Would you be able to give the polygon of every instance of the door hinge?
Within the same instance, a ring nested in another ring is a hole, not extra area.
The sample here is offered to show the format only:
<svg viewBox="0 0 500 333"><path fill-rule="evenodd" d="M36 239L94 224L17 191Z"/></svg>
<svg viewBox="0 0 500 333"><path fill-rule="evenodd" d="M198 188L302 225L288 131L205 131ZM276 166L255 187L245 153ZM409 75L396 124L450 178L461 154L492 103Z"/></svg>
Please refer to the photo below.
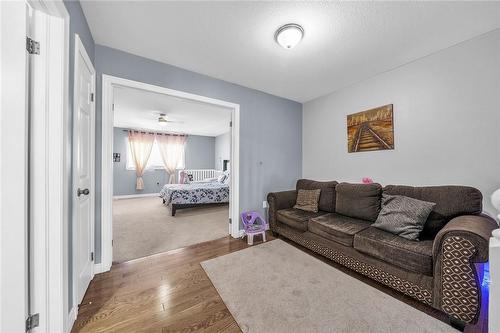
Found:
<svg viewBox="0 0 500 333"><path fill-rule="evenodd" d="M112 246L114 246L114 240L112 240Z"/></svg>
<svg viewBox="0 0 500 333"><path fill-rule="evenodd" d="M36 55L40 54L40 43L34 40L29 37L26 37L26 48L29 54L36 54Z"/></svg>
<svg viewBox="0 0 500 333"><path fill-rule="evenodd" d="M30 315L26 320L26 332L28 332L34 328L39 326L39 315L37 312L36 314Z"/></svg>
<svg viewBox="0 0 500 333"><path fill-rule="evenodd" d="M94 252L91 252L90 255L91 261L94 261Z"/></svg>
<svg viewBox="0 0 500 333"><path fill-rule="evenodd" d="M94 93L91 93L90 96L90 101L93 102L94 102Z"/></svg>
<svg viewBox="0 0 500 333"><path fill-rule="evenodd" d="M232 122L231 120L229 126L232 127Z"/></svg>
<svg viewBox="0 0 500 333"><path fill-rule="evenodd" d="M229 224L232 224L232 218L229 218Z"/></svg>
<svg viewBox="0 0 500 333"><path fill-rule="evenodd" d="M115 105L113 102L112 107L112 111L116 110L115 109Z"/></svg>

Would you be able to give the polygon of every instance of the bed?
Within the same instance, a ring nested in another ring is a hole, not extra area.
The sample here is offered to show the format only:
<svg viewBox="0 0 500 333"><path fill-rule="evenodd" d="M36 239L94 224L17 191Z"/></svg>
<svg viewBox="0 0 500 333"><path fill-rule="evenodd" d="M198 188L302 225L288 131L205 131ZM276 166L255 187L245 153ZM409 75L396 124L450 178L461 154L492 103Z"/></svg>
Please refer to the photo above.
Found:
<svg viewBox="0 0 500 333"><path fill-rule="evenodd" d="M160 192L160 196L163 200L163 203L171 207L171 215L175 217L176 210L186 208L209 205L217 205L229 203L229 184L221 183L216 180L212 180L210 181L198 181L185 184L166 184Z"/></svg>

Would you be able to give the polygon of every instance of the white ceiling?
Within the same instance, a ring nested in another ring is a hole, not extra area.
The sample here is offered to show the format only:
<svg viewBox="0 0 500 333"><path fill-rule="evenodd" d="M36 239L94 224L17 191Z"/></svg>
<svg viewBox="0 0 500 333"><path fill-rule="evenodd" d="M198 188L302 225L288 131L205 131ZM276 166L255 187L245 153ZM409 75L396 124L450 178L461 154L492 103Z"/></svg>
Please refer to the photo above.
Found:
<svg viewBox="0 0 500 333"><path fill-rule="evenodd" d="M200 2L140 1L82 1L82 6L96 43L118 49L301 102L307 101L455 44L500 27L500 2L288 2L204 1ZM286 50L277 45L273 38L275 30L282 25L291 22L301 24L305 30L305 38L294 49Z"/></svg>
<svg viewBox="0 0 500 333"><path fill-rule="evenodd" d="M130 88L120 87L116 87L114 91L114 102L115 106L114 115L114 126L117 127L152 130L162 132L167 132L182 133L194 135L215 136L225 133L229 131L229 124L231 117L231 110L226 108L151 92ZM165 126L159 126L158 121L159 113L165 113L168 120L175 121Z"/></svg>

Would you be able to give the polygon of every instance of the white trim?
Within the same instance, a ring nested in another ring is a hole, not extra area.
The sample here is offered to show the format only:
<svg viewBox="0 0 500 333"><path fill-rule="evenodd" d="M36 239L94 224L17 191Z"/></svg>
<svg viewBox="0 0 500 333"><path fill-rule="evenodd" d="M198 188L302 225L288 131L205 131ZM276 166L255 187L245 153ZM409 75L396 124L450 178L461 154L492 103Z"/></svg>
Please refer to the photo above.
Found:
<svg viewBox="0 0 500 333"><path fill-rule="evenodd" d="M97 263L99 264L94 264L94 274L104 273L102 272L104 272L102 263Z"/></svg>
<svg viewBox="0 0 500 333"><path fill-rule="evenodd" d="M40 140L31 152L37 154L44 152L42 159L37 160L37 166L44 169L44 173L37 173L31 181L34 186L34 194L43 197L43 203L38 202L36 208L42 210L44 216L37 217L37 233L31 236L34 240L32 252L43 252L42 256L34 257L36 268L43 272L43 277L37 276L34 297L38 299L31 310L40 313L40 326L32 332L68 332L68 316L67 223L67 187L69 180L69 172L64 168L67 154L65 143L67 129L68 99L69 15L62 1L30 0L29 5L47 14L45 32L40 36L44 53L43 62L37 64L39 73L37 93L44 104L37 106L38 116L47 124L32 132L32 141ZM0 235L8 235L8 239L16 243L19 248L13 248L9 242L0 241L1 254L8 248L9 257L17 259L17 264L10 263L8 274L2 275L2 287L0 301L0 331L24 331L26 316L28 312L26 276L18 270L22 267L27 270L27 262L22 260L25 256L28 244L26 242L27 224L20 221L19 216L26 213L28 190L26 182L27 130L26 112L21 111L29 97L25 79L27 74L25 40L27 34L26 2L1 2L1 31L8 36L2 35L2 63L7 60L9 71L2 71L1 79L8 80L8 85L2 85L2 110L8 109L12 112L2 113L0 124L1 141L16 151L14 153L1 146L1 156L9 156L9 165L2 164L0 183L2 189L9 189L9 195L1 197L0 206L9 208L5 211L2 210L0 220L9 221L7 228L3 225ZM21 302L25 304L22 318L18 318ZM18 83L22 80L23 95L19 95ZM24 228L25 235L16 234L20 228ZM23 290L16 290L18 284L23 286ZM23 155L24 161L17 160L19 155ZM16 170L7 169L11 164ZM11 277L18 282L8 281ZM8 282L7 294L4 287ZM43 191L39 186L47 186ZM1 300L8 302L7 307ZM4 177L8 170L8 179ZM6 262L2 259L2 268ZM17 125L22 124L24 130ZM16 75L10 78L11 73ZM23 66L17 66L22 62Z"/></svg>
<svg viewBox="0 0 500 333"><path fill-rule="evenodd" d="M145 193L147 194L142 194L124 195L119 195L113 196L113 200L131 199L135 198L148 197L159 197L160 194L158 193Z"/></svg>
<svg viewBox="0 0 500 333"><path fill-rule="evenodd" d="M68 152L66 144L68 133L68 99L69 40L69 15L62 1L35 0L29 3L47 14L47 38L45 38L47 52L46 73L46 91L47 95L45 115L46 123L44 132L39 131L42 136L33 140L45 140L45 165L46 169L45 180L35 179L35 183L46 185L45 235L35 235L35 237L42 237L45 243L46 259L46 308L36 312L46 311L46 325L42 326L45 332L57 332L70 330L67 317L68 309L68 227L67 223L68 209L68 200L69 170L65 167L68 160ZM42 332L40 328L35 332Z"/></svg>
<svg viewBox="0 0 500 333"><path fill-rule="evenodd" d="M0 319L0 332L25 332L25 321L28 310L27 293L27 209L26 205L27 189L27 179L26 175L27 159L26 153L27 149L27 85L26 74L27 74L25 41L26 35L26 4L21 1L0 1L0 78L1 92L0 101L1 105L0 120L0 157L9 156L9 163L0 162Z"/></svg>
<svg viewBox="0 0 500 333"><path fill-rule="evenodd" d="M73 306L68 315L68 326L67 324L68 329L64 332L70 332L76 320L78 313L78 306Z"/></svg>
<svg viewBox="0 0 500 333"><path fill-rule="evenodd" d="M241 229L239 232L237 239L238 238L243 238L245 235L245 230Z"/></svg>
<svg viewBox="0 0 500 333"><path fill-rule="evenodd" d="M77 127L78 120L76 116L76 111L79 106L79 92L75 91L79 85L77 72L79 67L79 60L81 55L86 66L92 70L92 85L91 90L95 96L96 72L94 67L78 34L75 34L75 45L74 70L73 115L73 151L76 151L78 143L76 137L78 132ZM77 209L78 201L76 193L78 188L78 176L75 171L77 154L73 154L73 180L72 195L73 209L72 222L73 228L72 237L73 257L72 255L73 270L72 278L73 286L73 306L78 306L79 302L83 295L79 295L78 286L78 275L74 266L77 264L78 246L78 235L76 231L75 225ZM90 191L90 224L91 250L95 251L94 228L95 230L95 195L96 191L95 186L95 97L91 109L91 119L90 154L91 159L90 162L91 168L90 172L91 176ZM94 276L94 265L91 265L91 275Z"/></svg>
<svg viewBox="0 0 500 333"><path fill-rule="evenodd" d="M228 108L232 110L232 132L231 149L230 215L233 223L229 227L229 233L236 238L240 237L239 220L239 142L240 120L240 108L239 104L232 103L199 95L184 92L136 81L115 77L103 74L102 77L102 147L101 204L101 261L104 271L110 270L112 262L112 209L113 187L113 164L112 160L113 138L113 114L112 110L113 98L113 87L120 86L144 90L177 97L206 103Z"/></svg>

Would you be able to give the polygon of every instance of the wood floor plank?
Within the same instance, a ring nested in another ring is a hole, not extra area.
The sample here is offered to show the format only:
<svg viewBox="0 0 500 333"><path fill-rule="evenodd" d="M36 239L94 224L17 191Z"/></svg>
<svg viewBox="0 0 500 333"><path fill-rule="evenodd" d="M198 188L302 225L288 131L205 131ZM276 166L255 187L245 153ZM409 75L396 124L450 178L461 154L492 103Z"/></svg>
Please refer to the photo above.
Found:
<svg viewBox="0 0 500 333"><path fill-rule="evenodd" d="M246 241L227 237L127 262L114 265L109 272L96 275L92 281L80 307L78 316L71 332L156 332L160 333L181 332L218 332L233 333L242 332L200 264L203 261L247 248ZM441 320L446 320L445 316L440 312L360 275L315 254L295 244L291 244L319 258L325 262L372 286L397 298L404 302ZM468 325L466 332L482 333L487 331L487 297L483 302L482 315L477 325ZM274 239L269 233L269 240Z"/></svg>

